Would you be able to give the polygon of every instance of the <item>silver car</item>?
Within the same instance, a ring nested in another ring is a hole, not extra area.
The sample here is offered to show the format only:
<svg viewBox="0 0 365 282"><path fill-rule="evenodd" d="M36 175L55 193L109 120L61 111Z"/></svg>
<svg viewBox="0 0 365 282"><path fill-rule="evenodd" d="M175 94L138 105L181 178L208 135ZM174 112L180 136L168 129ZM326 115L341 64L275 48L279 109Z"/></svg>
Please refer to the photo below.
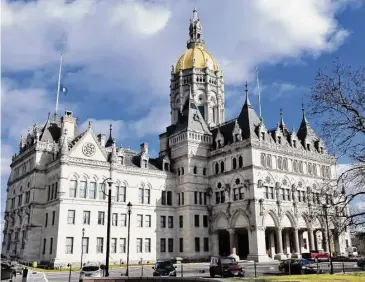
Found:
<svg viewBox="0 0 365 282"><path fill-rule="evenodd" d="M84 265L80 271L80 275L79 279L81 282L84 278L95 277L103 277L103 271L101 267L97 265Z"/></svg>

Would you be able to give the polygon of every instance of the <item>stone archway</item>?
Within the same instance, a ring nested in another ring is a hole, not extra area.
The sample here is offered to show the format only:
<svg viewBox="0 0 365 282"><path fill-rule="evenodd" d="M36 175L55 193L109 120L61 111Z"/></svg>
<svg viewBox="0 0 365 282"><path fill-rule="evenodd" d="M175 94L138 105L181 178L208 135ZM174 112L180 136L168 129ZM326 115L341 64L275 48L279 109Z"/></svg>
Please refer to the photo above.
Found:
<svg viewBox="0 0 365 282"><path fill-rule="evenodd" d="M217 236L217 245L212 247L216 249L214 253L218 254L221 256L226 256L230 255L231 251L230 248L230 235L228 229L229 231L230 225L228 219L224 213L221 213L217 214L213 224L213 230L216 232Z"/></svg>
<svg viewBox="0 0 365 282"><path fill-rule="evenodd" d="M232 239L231 245L231 249L235 248L236 249L236 253L240 259L247 259L247 255L248 256L250 251L249 246L249 241L248 230L250 225L249 223L249 219L244 210L240 209L234 213L232 217L231 223L231 227L230 232L232 233L230 237L230 242Z"/></svg>

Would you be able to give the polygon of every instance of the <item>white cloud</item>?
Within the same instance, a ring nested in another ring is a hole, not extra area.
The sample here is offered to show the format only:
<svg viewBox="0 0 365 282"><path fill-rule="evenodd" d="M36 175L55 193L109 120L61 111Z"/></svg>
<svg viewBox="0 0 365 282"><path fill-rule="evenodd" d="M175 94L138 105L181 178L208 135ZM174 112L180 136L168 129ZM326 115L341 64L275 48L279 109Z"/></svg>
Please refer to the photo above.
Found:
<svg viewBox="0 0 365 282"><path fill-rule="evenodd" d="M1 143L1 174L2 176L7 175L10 171L10 167L12 155L14 155L14 147L8 144Z"/></svg>
<svg viewBox="0 0 365 282"><path fill-rule="evenodd" d="M141 1L105 1L77 0L73 2L40 0L25 3L4 1L2 14L3 54L3 70L8 71L26 70L45 67L56 63L60 49L64 49L66 65L82 67L82 72L74 74L77 79L84 78L94 84L106 84L111 82L125 88L134 89L149 89L151 95L167 97L169 81L170 65L176 61L185 48L185 44L188 34L188 20L191 16L192 4L188 2L157 1L153 2ZM304 55L317 55L337 49L348 35L348 31L340 27L335 17L337 12L353 1L296 1L286 0L230 1L230 5L222 6L221 1L211 0L207 6L205 1L198 1L198 8L208 49L213 53L224 70L226 83L239 83L250 78L250 72L255 65L262 63L272 63L292 58L296 60Z"/></svg>

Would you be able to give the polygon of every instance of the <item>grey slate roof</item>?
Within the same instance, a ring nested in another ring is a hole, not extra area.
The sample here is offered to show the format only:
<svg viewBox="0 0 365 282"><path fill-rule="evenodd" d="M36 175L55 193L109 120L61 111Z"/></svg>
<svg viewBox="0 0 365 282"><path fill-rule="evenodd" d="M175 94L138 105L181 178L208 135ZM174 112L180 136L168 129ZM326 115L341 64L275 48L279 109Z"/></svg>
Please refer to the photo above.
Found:
<svg viewBox="0 0 365 282"><path fill-rule="evenodd" d="M46 123L41 132L40 141L58 142L59 139L61 135L61 130L60 123L57 116L53 116L51 119L49 116L46 122Z"/></svg>

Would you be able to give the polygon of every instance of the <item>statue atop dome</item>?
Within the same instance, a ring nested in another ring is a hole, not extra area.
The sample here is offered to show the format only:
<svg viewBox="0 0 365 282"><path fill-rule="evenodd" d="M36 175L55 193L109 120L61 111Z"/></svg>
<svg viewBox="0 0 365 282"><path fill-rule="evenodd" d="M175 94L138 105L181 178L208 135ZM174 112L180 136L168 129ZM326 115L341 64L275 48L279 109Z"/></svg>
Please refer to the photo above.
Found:
<svg viewBox="0 0 365 282"><path fill-rule="evenodd" d="M188 49L193 48L197 46L204 46L204 41L202 38L202 26L198 17L197 11L196 8L194 8L193 13L193 17L194 18L190 19L189 33L190 38L187 44L187 47Z"/></svg>

